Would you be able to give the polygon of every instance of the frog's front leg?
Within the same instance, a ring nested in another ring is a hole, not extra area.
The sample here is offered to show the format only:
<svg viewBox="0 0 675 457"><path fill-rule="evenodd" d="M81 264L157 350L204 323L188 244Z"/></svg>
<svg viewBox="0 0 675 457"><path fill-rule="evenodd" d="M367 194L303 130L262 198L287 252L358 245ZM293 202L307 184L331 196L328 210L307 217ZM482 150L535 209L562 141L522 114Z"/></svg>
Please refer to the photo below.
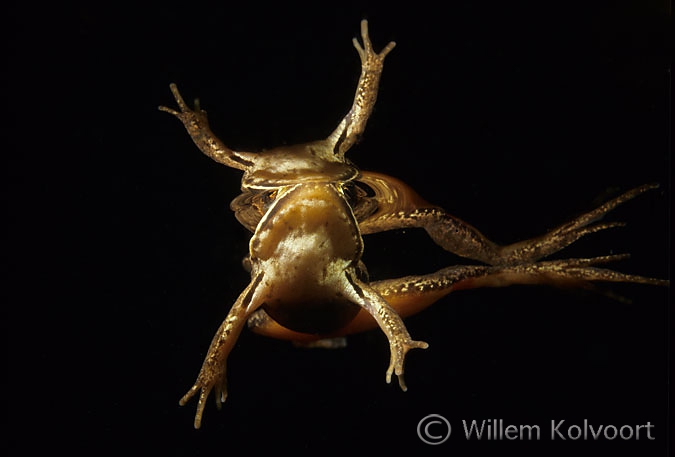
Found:
<svg viewBox="0 0 675 457"><path fill-rule="evenodd" d="M402 319L387 301L371 287L348 274L348 281L352 287L347 290L353 301L362 307L384 332L388 339L390 347L390 363L386 373L386 382L390 384L392 374L396 374L402 391L407 389L404 379L404 360L408 351L415 348L426 349L429 345L425 342L412 340Z"/></svg>
<svg viewBox="0 0 675 457"><path fill-rule="evenodd" d="M194 423L194 428L200 428L206 401L211 391L214 390L216 402L219 409L227 396L226 379L226 364L227 358L247 320L260 305L256 299L256 289L261 280L262 274L253 279L247 288L242 292L216 333L213 339L199 374L195 383L179 402L182 407L199 391L199 398Z"/></svg>
<svg viewBox="0 0 675 457"><path fill-rule="evenodd" d="M559 251L585 235L625 224L618 222L597 223L597 221L621 204L651 189L658 188L657 184L650 184L637 187L562 225L541 236L504 246L500 246L486 238L482 233L469 224L426 202L408 186L399 180L382 174L367 172L363 172L359 180L373 189L378 206L378 210L360 222L361 233L366 234L400 228L413 227L424 228L434 241L446 250L461 256L493 265L515 265L533 262Z"/></svg>
<svg viewBox="0 0 675 457"><path fill-rule="evenodd" d="M166 112L175 116L181 121L196 145L204 154L216 161L230 167L242 170L246 169L253 165L254 158L251 153L234 151L229 148L219 139L215 135L211 130L208 121L206 111L200 108L198 100L195 100L195 106L192 110L183 99L176 85L172 83L170 89L178 106L179 111L160 105L159 110Z"/></svg>
<svg viewBox="0 0 675 457"><path fill-rule="evenodd" d="M332 150L334 155L342 161L346 151L357 142L364 130L368 119L376 102L380 77L382 72L385 56L395 47L395 42L389 42L379 54L375 52L369 37L367 20L362 20L361 25L361 34L363 45L362 47L356 38L352 40L361 60L362 68L352 107L336 128L326 140L327 144Z"/></svg>

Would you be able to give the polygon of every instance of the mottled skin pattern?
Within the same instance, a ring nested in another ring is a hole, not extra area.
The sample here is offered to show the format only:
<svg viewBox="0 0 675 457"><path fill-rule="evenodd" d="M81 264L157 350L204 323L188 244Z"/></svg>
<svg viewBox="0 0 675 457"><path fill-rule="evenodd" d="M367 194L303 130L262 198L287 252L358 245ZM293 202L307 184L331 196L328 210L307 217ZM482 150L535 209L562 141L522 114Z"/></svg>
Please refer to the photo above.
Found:
<svg viewBox="0 0 675 457"><path fill-rule="evenodd" d="M194 142L204 154L229 167L243 170L242 194L230 204L238 220L253 233L245 264L251 275L251 281L236 301L215 335L196 382L180 401L181 406L199 392L199 399L194 427L200 427L207 397L213 389L219 409L226 396L226 360L245 324L257 333L302 344L325 347L338 344L338 337L379 326L388 338L391 355L386 381L395 373L402 389L407 389L403 379L405 354L411 349L428 347L426 342L412 340L401 318L418 312L454 290L482 287L502 287L514 284L546 284L582 287L592 281L630 282L654 285L667 285L668 281L618 273L594 265L621 259L626 255L545 261L541 259L564 248L583 236L622 224L596 222L617 206L656 186L646 185L633 189L593 210L539 237L504 246L495 244L470 225L446 213L443 209L428 203L400 180L382 174L360 171L345 160L345 154L359 139L375 104L384 58L396 46L392 41L379 53L374 52L368 35L367 22L361 21L362 46L355 37L354 44L361 58L362 70L352 107L331 134L324 140L292 146L285 146L257 153L234 151L225 146L210 130L206 114L197 104L190 110L173 83L171 89L180 110L159 107L181 120ZM363 248L362 235L408 227L423 228L440 247L463 257L479 261L487 265L451 266L431 274L370 282L361 259Z"/></svg>

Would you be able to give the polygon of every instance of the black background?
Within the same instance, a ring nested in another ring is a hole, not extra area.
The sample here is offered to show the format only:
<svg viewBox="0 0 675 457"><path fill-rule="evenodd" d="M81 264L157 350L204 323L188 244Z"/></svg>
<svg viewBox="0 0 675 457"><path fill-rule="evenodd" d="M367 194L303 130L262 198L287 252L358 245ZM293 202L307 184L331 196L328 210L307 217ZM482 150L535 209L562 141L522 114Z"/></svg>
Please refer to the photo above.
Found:
<svg viewBox="0 0 675 457"><path fill-rule="evenodd" d="M608 219L629 222L627 227L590 236L563 252L571 257L631 252L634 257L615 266L622 271L668 278L670 245L669 50L666 45L667 2L601 2L545 6L541 3L465 1L446 3L341 2L317 6L185 2L182 6L65 5L12 7L6 30L8 80L4 87L5 195L8 225L5 298L9 434L4 443L11 455L37 448L100 454L143 451L158 455L206 455L280 451L304 454L391 451L501 455L515 450L525 455L603 455L621 449L637 455L665 455L667 437L668 289L634 285L610 285L608 289L633 300L630 304L591 293L525 286L454 293L406 323L412 336L430 343L429 350L411 352L407 364L408 393L383 382L389 355L385 337L378 330L353 337L344 351L305 350L244 332L228 362L229 398L221 413L208 403L202 430L192 429L195 401L182 408L176 402L194 381L213 333L248 279L240 265L249 237L227 208L238 192L240 175L201 156L178 121L155 107L173 103L167 84L177 82L187 100L199 96L220 139L235 149L254 150L326 137L350 106L359 71L359 59L350 42L363 18L368 18L375 49L398 42L386 62L379 100L362 142L348 153L360 167L399 176L430 200L481 229L489 238L505 243L537 235L631 186L657 181L663 186L616 210ZM461 260L437 248L423 233L408 230L366 237L365 260L374 279L429 272ZM563 419L569 424L655 424L655 441L550 442L549 421ZM541 442L465 441L460 420L504 419L506 423L541 425ZM455 428L451 439L438 447L425 446L416 435L417 421L432 412L446 416Z"/></svg>

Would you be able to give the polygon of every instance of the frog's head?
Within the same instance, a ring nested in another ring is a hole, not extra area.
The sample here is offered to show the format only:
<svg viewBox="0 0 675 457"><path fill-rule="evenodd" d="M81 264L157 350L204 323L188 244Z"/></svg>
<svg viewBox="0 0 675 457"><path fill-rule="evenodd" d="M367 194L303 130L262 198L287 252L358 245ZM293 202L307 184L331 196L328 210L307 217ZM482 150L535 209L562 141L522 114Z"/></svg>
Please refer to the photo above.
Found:
<svg viewBox="0 0 675 457"><path fill-rule="evenodd" d="M258 153L234 153L245 166L242 181L242 187L252 189L269 189L301 183L316 182L329 182L342 183L350 181L358 177L359 171L342 155L334 154L329 142L323 141L280 147Z"/></svg>

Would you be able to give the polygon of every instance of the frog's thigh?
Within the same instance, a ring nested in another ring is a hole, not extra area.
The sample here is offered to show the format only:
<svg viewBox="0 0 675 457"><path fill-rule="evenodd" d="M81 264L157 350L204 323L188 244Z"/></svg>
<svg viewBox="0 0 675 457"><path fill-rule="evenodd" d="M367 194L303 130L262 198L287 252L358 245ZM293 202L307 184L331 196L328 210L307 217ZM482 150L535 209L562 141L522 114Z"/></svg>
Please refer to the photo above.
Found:
<svg viewBox="0 0 675 457"><path fill-rule="evenodd" d="M382 297L401 318L413 315L423 310L452 291L458 289L476 287L471 285L474 280L487 274L490 267L484 266L453 266L428 275L409 276L396 279L372 282L368 285L373 291ZM263 310L259 308L248 321L249 328L255 333L274 338L293 341L302 344L333 338L368 330L378 327L377 321L363 308L347 326L335 332L328 334L306 334L290 330L277 323Z"/></svg>

